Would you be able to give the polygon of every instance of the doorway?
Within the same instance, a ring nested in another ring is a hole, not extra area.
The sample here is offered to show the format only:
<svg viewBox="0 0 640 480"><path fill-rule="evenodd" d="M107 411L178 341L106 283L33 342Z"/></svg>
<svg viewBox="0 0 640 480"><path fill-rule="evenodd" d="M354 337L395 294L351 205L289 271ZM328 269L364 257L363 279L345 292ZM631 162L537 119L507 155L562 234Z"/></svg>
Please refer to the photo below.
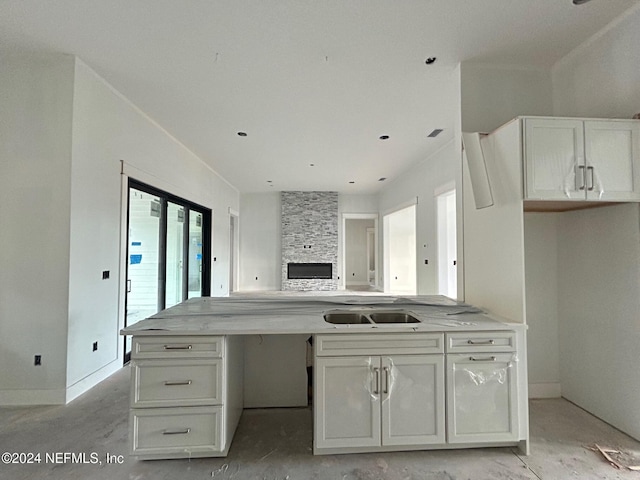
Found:
<svg viewBox="0 0 640 480"><path fill-rule="evenodd" d="M188 201L130 179L128 189L125 316L125 327L190 298L209 295L210 287L211 211ZM130 338L125 336L125 363L130 360Z"/></svg>
<svg viewBox="0 0 640 480"><path fill-rule="evenodd" d="M342 246L341 275L343 288L354 290L377 290L379 286L378 279L378 213L372 213L368 214L342 213Z"/></svg>
<svg viewBox="0 0 640 480"><path fill-rule="evenodd" d="M452 189L440 194L436 196L437 210L437 244L438 266L438 294L444 295L453 299L457 299L457 255L456 202L456 190Z"/></svg>
<svg viewBox="0 0 640 480"><path fill-rule="evenodd" d="M417 291L416 250L416 205L414 204L383 216L384 264L384 293L407 295L415 295Z"/></svg>
<svg viewBox="0 0 640 480"><path fill-rule="evenodd" d="M230 244L229 253L230 251L229 262L229 294L237 290L238 268L238 263L239 259L238 252L238 242L239 238L238 221L238 215L236 214L230 213L230 234L229 238Z"/></svg>

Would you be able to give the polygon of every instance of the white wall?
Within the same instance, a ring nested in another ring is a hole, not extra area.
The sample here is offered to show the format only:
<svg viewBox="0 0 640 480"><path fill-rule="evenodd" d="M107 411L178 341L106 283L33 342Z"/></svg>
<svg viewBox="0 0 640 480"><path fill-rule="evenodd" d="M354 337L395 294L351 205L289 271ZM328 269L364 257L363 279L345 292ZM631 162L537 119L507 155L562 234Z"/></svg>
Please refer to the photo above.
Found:
<svg viewBox="0 0 640 480"><path fill-rule="evenodd" d="M61 403L65 399L68 299L69 232L72 106L74 64L71 56L0 56L0 220L0 405L28 402ZM34 366L35 354L42 355L42 366Z"/></svg>
<svg viewBox="0 0 640 480"><path fill-rule="evenodd" d="M562 214L558 247L559 269L559 322L562 395L620 429L640 440L640 323L638 315L640 311L640 212L637 204L622 205L572 212Z"/></svg>
<svg viewBox="0 0 640 480"><path fill-rule="evenodd" d="M526 318L529 327L527 332L528 344L528 370L529 394L531 398L559 397L561 393L560 378L558 327L558 228L562 218L560 213L524 213L524 224L525 281L527 301Z"/></svg>
<svg viewBox="0 0 640 480"><path fill-rule="evenodd" d="M553 87L554 115L567 116L630 118L635 114L640 113L640 51L637 47L640 43L640 6L639 4L573 51L554 66L552 71Z"/></svg>
<svg viewBox="0 0 640 480"><path fill-rule="evenodd" d="M558 250L562 262L559 268L560 297L559 302L559 322L562 395L640 440L640 367L640 326L637 313L640 309L640 277L639 226L640 210L637 203L563 214ZM614 117L629 118L640 110L640 52L636 46L640 41L640 6L636 6L554 66L552 74L554 90L554 114L561 116Z"/></svg>
<svg viewBox="0 0 640 480"><path fill-rule="evenodd" d="M461 96L462 132L490 132L517 116L530 115L551 115L553 111L551 70L519 66L479 64L463 62L461 66Z"/></svg>
<svg viewBox="0 0 640 480"><path fill-rule="evenodd" d="M264 193L242 194L240 199L239 272L239 291L266 290L280 290L282 282L281 259L281 207L280 192Z"/></svg>
<svg viewBox="0 0 640 480"><path fill-rule="evenodd" d="M460 151L456 146L457 142L451 141L433 155L420 162L385 186L379 195L379 210L383 213L418 198L416 222L417 293L423 295L437 294L438 289L437 248L437 218L436 191L441 187L451 183L460 184L459 178L461 174ZM384 267L380 264L380 277ZM379 222L379 230L384 222Z"/></svg>
<svg viewBox="0 0 640 480"><path fill-rule="evenodd" d="M2 174L2 193L12 200L1 205L12 205L6 224L19 226L13 237L6 240L10 257L3 261L2 293L18 289L26 293L2 303L2 341L7 340L7 362L3 360L2 403L60 403L71 400L122 366L122 338L117 334L124 321L119 309L124 291L124 246L121 242L126 205L122 204L121 159L128 175L214 210L213 253L218 259L213 268L212 294L225 294L228 287L229 207L238 209L238 193L199 159L112 88L81 61L72 57L47 56L44 60L23 56L2 65L1 102L8 101L3 129L7 139L2 165L12 164L7 176ZM56 388L56 396L33 395L33 390ZM34 353L42 353L43 367L32 367ZM102 280L102 270L110 270L110 279ZM92 352L92 344L98 340L98 351ZM11 345L20 345L20 351L16 353Z"/></svg>

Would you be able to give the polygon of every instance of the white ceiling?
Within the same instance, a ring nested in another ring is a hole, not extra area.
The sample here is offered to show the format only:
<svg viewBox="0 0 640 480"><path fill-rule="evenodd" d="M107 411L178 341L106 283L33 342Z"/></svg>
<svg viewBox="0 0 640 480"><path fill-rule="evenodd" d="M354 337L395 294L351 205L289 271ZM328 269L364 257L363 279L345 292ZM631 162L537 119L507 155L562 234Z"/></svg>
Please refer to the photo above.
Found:
<svg viewBox="0 0 640 480"><path fill-rule="evenodd" d="M570 0L39 0L0 0L0 50L57 51L77 55L122 93L243 192L291 190L333 190L345 193L372 193L381 187L380 176L390 179L425 158L453 137L456 95L451 76L458 62L471 61L549 67L638 1L634 0L594 0L583 6L573 6ZM445 131L434 140L426 137L436 127ZM425 66L426 57L437 56L436 64ZM391 136L384 142L377 138L382 135ZM237 136L238 131L248 132L246 137Z"/></svg>

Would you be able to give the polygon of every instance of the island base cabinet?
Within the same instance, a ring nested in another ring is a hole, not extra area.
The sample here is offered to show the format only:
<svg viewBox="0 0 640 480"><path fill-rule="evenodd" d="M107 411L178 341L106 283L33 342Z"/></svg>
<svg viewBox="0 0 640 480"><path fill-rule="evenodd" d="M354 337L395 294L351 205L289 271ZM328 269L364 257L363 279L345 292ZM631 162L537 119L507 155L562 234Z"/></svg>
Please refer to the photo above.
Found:
<svg viewBox="0 0 640 480"><path fill-rule="evenodd" d="M210 456L222 453L223 440L222 435L222 406L214 407L166 408L132 409L130 415L130 422L132 429L132 454L145 459L164 458L177 458Z"/></svg>
<svg viewBox="0 0 640 480"><path fill-rule="evenodd" d="M314 414L315 412L314 448L365 447L380 446L381 435L379 365L379 358L365 357L338 357L336 358L317 358L315 366L316 372Z"/></svg>
<svg viewBox="0 0 640 480"><path fill-rule="evenodd" d="M397 355L389 356L318 358L317 364L315 417L316 421L314 446L316 450L324 448L351 448L397 446L416 446L445 443L444 408L444 361L442 355Z"/></svg>
<svg viewBox="0 0 640 480"><path fill-rule="evenodd" d="M447 361L447 417L448 443L458 443L510 442L519 440L517 370L514 353L483 353L481 354L447 354Z"/></svg>

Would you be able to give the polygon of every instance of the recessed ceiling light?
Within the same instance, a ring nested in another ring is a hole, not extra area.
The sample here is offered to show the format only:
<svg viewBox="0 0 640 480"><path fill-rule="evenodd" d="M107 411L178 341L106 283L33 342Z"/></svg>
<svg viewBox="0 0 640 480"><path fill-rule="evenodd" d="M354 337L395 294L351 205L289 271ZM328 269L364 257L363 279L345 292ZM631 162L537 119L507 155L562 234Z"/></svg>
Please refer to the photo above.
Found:
<svg viewBox="0 0 640 480"><path fill-rule="evenodd" d="M236 133L238 134L237 135L242 137L246 137L247 135L247 133L245 132L240 131Z"/></svg>
<svg viewBox="0 0 640 480"><path fill-rule="evenodd" d="M380 182L385 181L386 179L386 177L382 177L377 180Z"/></svg>
<svg viewBox="0 0 640 480"><path fill-rule="evenodd" d="M429 57L425 60L425 64L430 65L436 62L436 57Z"/></svg>
<svg viewBox="0 0 640 480"><path fill-rule="evenodd" d="M386 140L390 138L389 135L383 135L378 138L381 140Z"/></svg>
<svg viewBox="0 0 640 480"><path fill-rule="evenodd" d="M434 129L428 136L428 137L433 138L437 136L441 133L442 133L443 129Z"/></svg>

